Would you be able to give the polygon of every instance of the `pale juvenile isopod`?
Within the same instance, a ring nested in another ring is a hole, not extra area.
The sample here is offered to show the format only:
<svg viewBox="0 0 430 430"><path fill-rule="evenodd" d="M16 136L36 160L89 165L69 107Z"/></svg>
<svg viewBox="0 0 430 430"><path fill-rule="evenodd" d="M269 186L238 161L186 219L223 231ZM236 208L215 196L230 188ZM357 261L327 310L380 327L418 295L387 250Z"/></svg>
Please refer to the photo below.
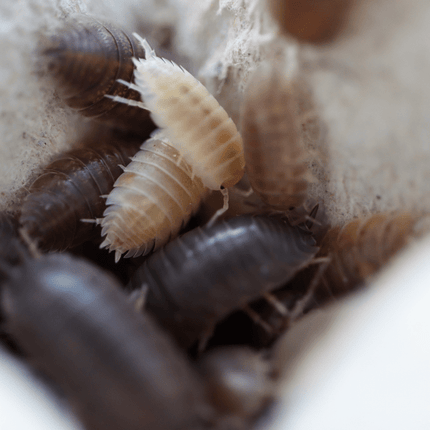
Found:
<svg viewBox="0 0 430 430"><path fill-rule="evenodd" d="M299 104L303 92L300 87L304 85L298 77L295 55L290 55L291 60L286 72L282 62L263 62L253 74L245 90L242 120L242 131L247 175L252 188L257 195L268 205L278 210L287 210L301 205L306 200L308 184L311 177L308 166L309 155L304 146L302 135L302 125L303 117L300 113Z"/></svg>
<svg viewBox="0 0 430 430"><path fill-rule="evenodd" d="M351 7L354 3L354 0L270 0L269 5L274 17L278 22L283 32L288 33L302 41L313 43L322 43L331 41L342 31L347 21Z"/></svg>
<svg viewBox="0 0 430 430"><path fill-rule="evenodd" d="M292 278L298 271L309 264L318 250L312 237L309 233L282 220L272 218L243 216L233 218L209 227L195 229L174 240L146 260L142 267L138 269L129 286L132 290L143 286L148 288L147 308L167 330L169 330L181 345L188 347L198 340L203 342L209 338L215 325L223 318L237 309L245 308L247 304L273 290Z"/></svg>
<svg viewBox="0 0 430 430"><path fill-rule="evenodd" d="M139 152L132 158L132 162L124 168L124 172L114 184L114 188L108 197L106 202L107 208L104 213L104 218L98 221L102 227L102 236L107 235L101 246L115 251L115 260L118 261L123 253L127 252L126 257L134 257L146 254L158 248L177 235L182 228L199 207L202 198L207 191L199 177L193 175L192 169L181 156L177 149L160 133L146 141Z"/></svg>
<svg viewBox="0 0 430 430"><path fill-rule="evenodd" d="M59 30L42 44L42 53L47 62L48 71L57 81L57 90L60 96L68 106L78 110L80 114L120 127L130 129L140 134L147 134L153 127L146 111L108 99L104 95L116 95L135 100L139 100L139 93L118 83L118 78L131 83L133 76L132 57L142 57L144 53L142 48L125 32L114 24L99 21L83 14L68 21L64 28Z"/></svg>
<svg viewBox="0 0 430 430"><path fill-rule="evenodd" d="M244 169L244 161L242 139L234 123L217 101L199 81L183 68L170 61L157 57L149 45L145 40L134 34L139 40L145 51L145 58L133 59L136 66L135 75L135 85L123 83L141 93L143 103L136 103L130 102L120 97L114 97L115 100L138 105L149 110L154 121L163 131L165 135L185 160L191 167L194 175L199 176L205 186L213 190L218 190L222 187L227 188L237 183L243 175Z"/></svg>
<svg viewBox="0 0 430 430"><path fill-rule="evenodd" d="M34 260L29 259L20 267L10 271L2 289L2 305L5 316L7 330L27 355L30 362L60 386L69 399L87 429L119 430L185 430L206 428L206 419L212 419L212 410L205 402L203 383L187 359L175 346L170 338L157 327L150 317L139 313L127 299L116 280L95 266L66 254L51 254Z"/></svg>
<svg viewBox="0 0 430 430"><path fill-rule="evenodd" d="M91 148L83 148L70 151L61 155L54 161L44 168L43 172L32 184L29 188L30 193L25 199L21 208L20 223L30 238L34 240L41 249L47 251L54 250L61 251L84 242L99 234L99 230L94 223L83 223L81 219L96 218L102 216L105 206L105 200L102 196L108 194L111 190L115 181L122 172L120 165L127 164L129 158L137 152L142 141L136 139L127 141L109 136L106 141L98 144Z"/></svg>

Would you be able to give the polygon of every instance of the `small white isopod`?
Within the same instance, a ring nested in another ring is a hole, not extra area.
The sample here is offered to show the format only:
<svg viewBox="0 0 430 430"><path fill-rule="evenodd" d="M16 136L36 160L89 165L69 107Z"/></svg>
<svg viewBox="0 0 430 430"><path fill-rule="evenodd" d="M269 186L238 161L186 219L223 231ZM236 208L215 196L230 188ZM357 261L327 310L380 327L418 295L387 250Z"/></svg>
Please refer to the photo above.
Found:
<svg viewBox="0 0 430 430"><path fill-rule="evenodd" d="M146 254L158 248L177 235L180 230L197 210L203 197L208 191L197 176L192 177L191 169L185 160L181 158L179 153L162 134L158 133L143 144L140 151L132 158L132 162L124 168L124 172L116 181L113 189L106 200L107 208L104 213L104 218L98 221L102 227L102 236L107 235L100 247L107 247L111 251L115 250L115 260L118 261L123 253L127 252L126 257L135 257Z"/></svg>

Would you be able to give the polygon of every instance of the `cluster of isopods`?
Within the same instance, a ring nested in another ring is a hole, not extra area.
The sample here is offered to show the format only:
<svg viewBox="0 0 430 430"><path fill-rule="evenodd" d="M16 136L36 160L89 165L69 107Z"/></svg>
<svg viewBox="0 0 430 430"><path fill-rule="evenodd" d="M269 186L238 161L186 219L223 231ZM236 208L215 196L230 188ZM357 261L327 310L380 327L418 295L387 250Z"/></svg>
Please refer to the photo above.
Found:
<svg viewBox="0 0 430 430"><path fill-rule="evenodd" d="M413 237L415 218L408 214L381 214L332 228L320 222L321 207L307 203L308 157L303 144L302 83L295 65L286 76L280 62L263 62L253 73L245 92L240 133L223 108L198 80L178 65L157 56L144 38L132 37L114 25L84 15L70 21L61 32L44 42L42 53L49 72L56 79L60 95L68 105L114 129L92 135L77 148L56 158L27 189L28 193L17 215L1 214L0 221L0 317L4 327L2 336L64 391L87 429L248 429L274 397L276 384L268 358L271 346L292 323L310 311L360 286ZM289 10L280 26L297 37L315 43L334 37L347 11L332 1L332 20L321 17L309 1L299 14L307 23L309 13L318 24L314 33L290 20L295 2L272 2L272 7ZM202 203L217 189L223 194L223 204L205 226L197 214ZM229 190L245 202L253 192L254 202L244 211L229 212ZM246 171L251 191L234 188ZM81 258L89 254L118 277ZM115 264L104 249L95 252L89 241L115 252Z"/></svg>

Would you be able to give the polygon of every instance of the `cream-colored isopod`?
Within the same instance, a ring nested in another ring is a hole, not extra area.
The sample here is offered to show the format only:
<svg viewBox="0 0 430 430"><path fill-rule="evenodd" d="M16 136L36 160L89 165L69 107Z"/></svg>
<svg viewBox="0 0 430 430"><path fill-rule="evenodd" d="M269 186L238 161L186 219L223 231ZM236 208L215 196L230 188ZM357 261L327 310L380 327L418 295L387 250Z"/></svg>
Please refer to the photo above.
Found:
<svg viewBox="0 0 430 430"><path fill-rule="evenodd" d="M143 103L129 102L148 109L154 122L160 127L173 146L177 149L191 167L194 174L200 177L204 185L212 190L231 187L243 177L245 163L243 152L242 139L233 121L217 101L201 83L187 71L174 63L157 56L145 39L135 34L145 51L145 58L133 59L135 66L135 84L120 81L141 93ZM128 102L119 97L112 97L119 101Z"/></svg>
<svg viewBox="0 0 430 430"><path fill-rule="evenodd" d="M104 218L98 221L102 228L102 236L107 235L101 246L115 252L115 260L118 261L123 253L127 252L126 257L135 257L146 254L163 245L178 234L180 230L197 210L200 205L203 196L208 192L199 177L193 175L192 170L188 164L179 153L162 134L158 133L142 145L141 149L132 159L131 163L124 168L124 172L116 181L113 189L106 200L107 208L104 213Z"/></svg>

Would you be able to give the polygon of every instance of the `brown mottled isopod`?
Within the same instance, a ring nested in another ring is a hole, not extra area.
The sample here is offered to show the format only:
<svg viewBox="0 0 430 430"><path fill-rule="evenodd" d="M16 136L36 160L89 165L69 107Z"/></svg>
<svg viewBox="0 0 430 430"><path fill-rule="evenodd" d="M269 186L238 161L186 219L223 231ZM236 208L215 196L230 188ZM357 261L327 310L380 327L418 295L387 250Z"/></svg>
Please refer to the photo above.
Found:
<svg viewBox="0 0 430 430"><path fill-rule="evenodd" d="M256 70L251 78L245 91L242 121L242 131L247 175L253 190L267 205L280 210L288 210L301 204L306 200L308 183L311 176L309 172L307 160L308 155L303 143L301 128L302 118L299 112L300 85L304 84L297 78L297 68L294 64L290 64L287 73L279 62L263 62ZM296 59L291 55L292 63Z"/></svg>
<svg viewBox="0 0 430 430"><path fill-rule="evenodd" d="M113 24L102 22L85 15L80 15L67 23L65 27L43 44L42 52L48 62L48 70L56 79L58 83L57 90L67 105L75 109L79 110L80 114L120 127L130 129L142 135L153 127L146 111L108 99L104 95L116 95L135 100L139 100L139 93L117 82L118 78L131 83L133 76L132 57L142 57L144 53L142 48L125 32Z"/></svg>
<svg viewBox="0 0 430 430"><path fill-rule="evenodd" d="M379 213L368 218L354 220L342 227L336 227L328 231L322 242L319 255L331 257L331 261L322 275L317 289L315 298L317 302L321 300L323 296L339 296L353 289L375 273L406 245L414 234L414 226L418 218L408 213L395 214Z"/></svg>
<svg viewBox="0 0 430 430"><path fill-rule="evenodd" d="M341 297L357 288L384 265L414 237L417 218L407 213L397 214L380 213L364 219L357 219L341 227L335 227L329 230L323 240L317 257L329 257L322 267L312 266L299 273L283 287L271 293L289 311L283 315L276 311L263 300L251 304L252 309L267 323L271 330L264 330L256 326L248 330L253 333L250 337L254 340L254 346L266 346L275 340L290 326L293 316L300 317L312 309L317 308L336 298ZM297 316L297 305L301 303L301 314Z"/></svg>
<svg viewBox="0 0 430 430"><path fill-rule="evenodd" d="M174 240L147 259L142 267L137 270L128 288L134 289L139 288L144 284L148 287L147 308L166 329L170 331L181 345L188 347L198 340L203 342L209 338L215 325L222 319L237 309L245 308L247 304L281 285L310 263L318 249L312 236L298 227L292 227L287 221L266 217L239 216L209 227L195 229Z"/></svg>
<svg viewBox="0 0 430 430"><path fill-rule="evenodd" d="M183 430L208 428L205 423L206 419L212 419L212 411L205 401L203 384L187 359L175 346L170 338L146 315L138 313L127 299L116 280L92 264L65 254L53 254L37 259L29 259L21 266L9 272L9 279L4 283L1 298L6 321L6 328L28 356L30 361L59 385L68 397L88 430L119 430Z"/></svg>
<svg viewBox="0 0 430 430"><path fill-rule="evenodd" d="M174 63L158 57L145 40L134 34L139 40L145 51L145 57L133 60L136 66L135 75L136 85L128 84L128 86L140 92L144 103L136 103L149 110L154 121L163 131L165 135L189 165L196 176L200 177L205 186L213 190L218 190L222 187L227 188L237 183L243 175L244 169L244 163L242 139L234 123L217 101L199 81L184 69ZM122 97L113 98L119 101L128 102Z"/></svg>
<svg viewBox="0 0 430 430"><path fill-rule="evenodd" d="M100 245L115 251L115 258L117 262L122 254L127 252L126 257L133 257L144 255L161 246L178 234L180 230L197 210L203 197L207 191L199 177L193 175L192 170L179 153L162 134L158 133L152 138L146 141L139 152L132 158L132 162L124 168L124 172L114 184L114 188L108 197L106 203L108 207L104 213L104 218L98 221L102 227L102 236L106 235L105 241Z"/></svg>
<svg viewBox="0 0 430 430"><path fill-rule="evenodd" d="M275 18L279 23L283 31L290 34L298 39L302 41L313 43L322 43L330 41L339 34L348 18L349 11L355 0L270 0L269 5Z"/></svg>
<svg viewBox="0 0 430 430"><path fill-rule="evenodd" d="M108 194L111 190L115 181L122 172L120 164L127 164L128 158L135 154L141 143L139 139L129 142L108 138L107 141L92 148L84 148L73 150L61 155L54 161L44 168L43 172L33 183L30 187L30 193L22 204L20 222L29 237L37 242L38 246L45 251L54 250L61 251L90 239L100 233L95 224L81 222L82 219L101 217L106 203L102 196Z"/></svg>

